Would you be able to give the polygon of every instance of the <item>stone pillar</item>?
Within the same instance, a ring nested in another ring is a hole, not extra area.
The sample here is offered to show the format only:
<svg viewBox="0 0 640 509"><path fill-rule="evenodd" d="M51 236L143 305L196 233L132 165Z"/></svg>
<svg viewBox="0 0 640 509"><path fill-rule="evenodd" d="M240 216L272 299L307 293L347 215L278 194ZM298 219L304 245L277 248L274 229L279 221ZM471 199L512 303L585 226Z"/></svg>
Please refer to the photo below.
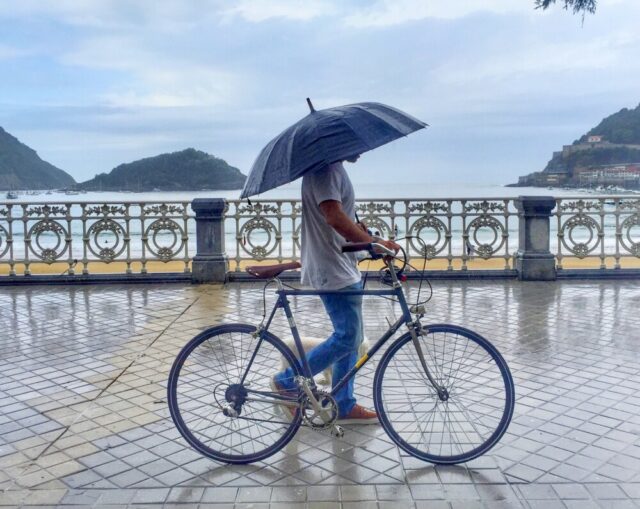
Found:
<svg viewBox="0 0 640 509"><path fill-rule="evenodd" d="M203 199L199 198L192 201L191 206L196 216L196 253L192 263L192 281L196 283L215 282L224 282L228 268L228 258L225 251L225 237L224 222L226 207L225 199Z"/></svg>
<svg viewBox="0 0 640 509"><path fill-rule="evenodd" d="M556 279L556 272L555 257L550 251L550 222L551 212L556 205L555 198L548 196L520 196L515 202L519 219L519 248L516 255L516 268L519 280L530 281L547 281Z"/></svg>

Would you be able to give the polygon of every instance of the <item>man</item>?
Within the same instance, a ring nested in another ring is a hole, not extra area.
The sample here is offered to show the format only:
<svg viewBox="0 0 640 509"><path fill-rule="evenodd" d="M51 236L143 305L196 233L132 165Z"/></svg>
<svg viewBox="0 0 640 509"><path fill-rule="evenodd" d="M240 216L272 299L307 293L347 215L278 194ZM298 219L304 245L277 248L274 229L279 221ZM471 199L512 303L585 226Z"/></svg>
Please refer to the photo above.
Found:
<svg viewBox="0 0 640 509"><path fill-rule="evenodd" d="M395 242L371 238L363 224L355 224L355 200L354 189L341 161L316 172L304 175L302 183L302 283L315 289L336 291L362 289L361 275L358 269L356 253L341 253L341 247L348 242L377 242L397 252L400 247ZM333 364L332 378L334 387L356 363L358 347L363 338L362 311L362 295L321 294L322 301L334 327L334 333L324 342L306 354L311 370L314 375ZM357 404L353 394L354 382L353 378L335 395L338 406L338 420L342 423L378 423L377 414ZM292 369L288 369L274 376L275 389L282 391L294 389ZM359 154L345 160L353 163L358 160Z"/></svg>

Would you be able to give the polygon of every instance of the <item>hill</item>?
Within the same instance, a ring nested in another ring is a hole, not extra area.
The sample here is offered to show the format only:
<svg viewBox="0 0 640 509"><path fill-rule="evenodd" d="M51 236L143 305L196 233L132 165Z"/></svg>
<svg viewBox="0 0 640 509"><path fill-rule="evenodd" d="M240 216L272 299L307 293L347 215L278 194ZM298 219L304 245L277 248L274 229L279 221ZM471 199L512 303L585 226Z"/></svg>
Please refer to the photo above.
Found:
<svg viewBox="0 0 640 509"><path fill-rule="evenodd" d="M584 135L577 141L574 144L587 142L589 136L597 135L614 144L635 144L640 145L640 104L634 109L623 108L618 112L609 116L602 120L599 124Z"/></svg>
<svg viewBox="0 0 640 509"><path fill-rule="evenodd" d="M155 190L168 191L191 190L230 190L242 188L247 177L238 169L229 165L223 160L201 151L191 148L182 151L162 154L128 163L119 165L108 173L102 173L90 180L76 185L75 189L97 191L151 191Z"/></svg>
<svg viewBox="0 0 640 509"><path fill-rule="evenodd" d="M563 185L571 187L601 185L611 185L632 188L640 187L640 105L633 109L625 108L603 119L599 124L588 131L570 145L564 145L561 151L554 152L551 158L543 170L519 178L518 185L532 185L536 186Z"/></svg>
<svg viewBox="0 0 640 509"><path fill-rule="evenodd" d="M7 190L37 190L66 188L75 184L75 180L66 172L41 159L36 152L0 127L0 189Z"/></svg>

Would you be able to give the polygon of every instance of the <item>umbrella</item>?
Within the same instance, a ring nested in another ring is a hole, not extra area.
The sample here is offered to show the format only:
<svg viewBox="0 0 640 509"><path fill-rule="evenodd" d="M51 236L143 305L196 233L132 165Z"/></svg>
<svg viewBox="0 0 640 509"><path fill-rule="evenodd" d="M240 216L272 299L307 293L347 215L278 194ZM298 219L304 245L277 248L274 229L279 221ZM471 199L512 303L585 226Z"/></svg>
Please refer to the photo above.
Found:
<svg viewBox="0 0 640 509"><path fill-rule="evenodd" d="M241 193L241 198L252 196L293 181L305 174L325 167L330 164L373 149L427 126L425 123L397 109L380 103L366 102L335 107L316 111L308 98L307 100L310 110L308 115L288 128L268 143L262 150L253 165L248 178Z"/></svg>

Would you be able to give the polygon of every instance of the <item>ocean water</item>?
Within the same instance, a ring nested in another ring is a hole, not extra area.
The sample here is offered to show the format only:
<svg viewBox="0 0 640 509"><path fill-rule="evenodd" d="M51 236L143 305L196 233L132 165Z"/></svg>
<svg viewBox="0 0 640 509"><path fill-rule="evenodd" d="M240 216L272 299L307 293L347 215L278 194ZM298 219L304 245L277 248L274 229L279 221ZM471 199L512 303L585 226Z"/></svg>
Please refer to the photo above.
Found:
<svg viewBox="0 0 640 509"><path fill-rule="evenodd" d="M404 183L400 185L366 182L354 182L357 199L436 199L451 198L455 199L514 198L524 195L564 197L588 197L594 195L584 190L504 187L499 185L483 185L460 183ZM224 198L232 200L238 199L240 191L198 191L194 192L89 192L72 195L57 192L33 194L20 193L17 200L7 200L0 196L0 203L41 203L86 202L96 204L114 202L118 203L127 202L138 203L189 202L195 198ZM259 232L244 237L237 243L234 220L226 220L226 250L230 257L234 257L239 249L242 256L247 256L242 247L249 249L251 245L269 247L275 245L273 236ZM299 181L259 195L251 200L270 199L292 200L300 198L300 186ZM83 255L83 229L81 221L73 221L71 231L72 258L82 259ZM142 229L139 221L132 220L130 224L130 253L132 258L140 257L142 250ZM23 258L25 246L24 240L25 232L22 223L13 222L14 258ZM90 241L96 251L103 247L122 246L122 239L116 239L112 232L103 232ZM282 224L282 237L281 254L285 257L293 251L291 221L285 220ZM451 231L453 254L462 254L462 222L454 217ZM605 221L605 246L608 253L615 249L615 218L610 214ZM169 232L159 232L154 241L158 247L179 248L181 240ZM39 241L41 248L60 248L58 237L54 233L46 232L40 235ZM517 218L513 217L510 221L509 253L517 251ZM195 221L189 220L187 228L189 256L195 255ZM477 242L490 244L494 239L494 232L488 228L481 228L477 234ZM586 227L574 229L573 238L576 242L588 242L592 235ZM435 230L426 229L421 232L426 243L436 243L438 234ZM552 252L557 251L557 222L554 218L551 223ZM0 254L6 249L6 235L0 227ZM403 220L399 220L397 236L405 235ZM80 206L73 206L72 215L80 215ZM0 225L8 226L0 214ZM6 260L9 252L0 257ZM277 248L271 255L278 255ZM96 257L89 252L89 259ZM640 243L639 238L631 240ZM62 259L69 257L66 252Z"/></svg>
<svg viewBox="0 0 640 509"><path fill-rule="evenodd" d="M520 195L572 196L589 195L586 191L579 190L549 189L529 187L516 188L493 184L444 183L404 182L400 184L361 182L353 182L357 199L368 199L413 198L417 199L436 198L514 198ZM19 192L18 200L8 200L0 194L0 202L66 202L73 201L90 202L155 201L159 202L170 201L190 201L195 198L223 198L232 200L239 199L240 189L229 191L184 191L168 192L164 191L152 192L87 192L74 195L67 195L61 192L43 193L29 195L24 192ZM252 200L267 199L296 199L300 197L300 186L299 181L251 198Z"/></svg>

